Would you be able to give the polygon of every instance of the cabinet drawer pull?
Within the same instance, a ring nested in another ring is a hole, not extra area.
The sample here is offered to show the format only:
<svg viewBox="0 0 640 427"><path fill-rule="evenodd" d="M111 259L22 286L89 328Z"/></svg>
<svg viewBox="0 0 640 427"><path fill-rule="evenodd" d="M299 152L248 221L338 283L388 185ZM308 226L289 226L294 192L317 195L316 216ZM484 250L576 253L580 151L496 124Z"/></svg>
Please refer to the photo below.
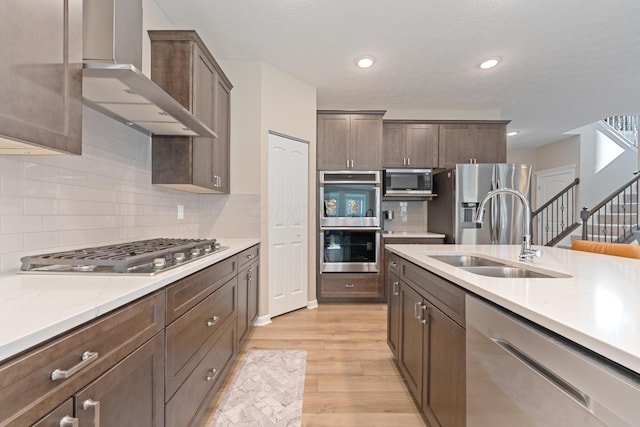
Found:
<svg viewBox="0 0 640 427"><path fill-rule="evenodd" d="M392 268L396 269L398 265L397 264L396 262L391 262L390 265Z"/></svg>
<svg viewBox="0 0 640 427"><path fill-rule="evenodd" d="M254 254L250 254L246 255L247 260L248 259L250 259L254 258Z"/></svg>
<svg viewBox="0 0 640 427"><path fill-rule="evenodd" d="M93 424L94 427L99 427L100 425L100 403L99 401L95 401L91 399L88 399L83 402L82 408L85 410L93 409L94 413L94 417Z"/></svg>
<svg viewBox="0 0 640 427"><path fill-rule="evenodd" d="M346 286L344 287L349 288L354 288L355 285L350 283L348 283L344 285Z"/></svg>
<svg viewBox="0 0 640 427"><path fill-rule="evenodd" d="M79 426L78 422L78 418L74 418L69 416L66 416L61 419L59 423L59 427L77 427Z"/></svg>
<svg viewBox="0 0 640 427"><path fill-rule="evenodd" d="M209 327L213 326L219 321L219 317L217 316L213 316L212 318L207 321L207 326Z"/></svg>
<svg viewBox="0 0 640 427"><path fill-rule="evenodd" d="M82 361L68 370L56 369L51 373L51 380L55 381L59 379L65 379L70 377L86 366L90 364L95 361L98 357L98 352L93 352L87 351L82 354L81 359Z"/></svg>
<svg viewBox="0 0 640 427"><path fill-rule="evenodd" d="M207 375L206 380L208 382L213 381L216 377L218 373L218 370L214 368L213 368L209 371L209 375Z"/></svg>

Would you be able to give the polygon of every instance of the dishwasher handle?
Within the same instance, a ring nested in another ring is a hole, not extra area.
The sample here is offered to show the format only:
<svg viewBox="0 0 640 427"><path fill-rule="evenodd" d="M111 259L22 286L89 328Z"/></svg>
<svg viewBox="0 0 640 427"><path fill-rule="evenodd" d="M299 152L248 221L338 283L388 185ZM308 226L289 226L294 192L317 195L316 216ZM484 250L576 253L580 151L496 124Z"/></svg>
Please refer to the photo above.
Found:
<svg viewBox="0 0 640 427"><path fill-rule="evenodd" d="M562 391L581 405L587 410L592 411L591 404L591 400L589 396L557 374L542 365L530 356L503 338L488 337L497 345L534 371L552 383Z"/></svg>

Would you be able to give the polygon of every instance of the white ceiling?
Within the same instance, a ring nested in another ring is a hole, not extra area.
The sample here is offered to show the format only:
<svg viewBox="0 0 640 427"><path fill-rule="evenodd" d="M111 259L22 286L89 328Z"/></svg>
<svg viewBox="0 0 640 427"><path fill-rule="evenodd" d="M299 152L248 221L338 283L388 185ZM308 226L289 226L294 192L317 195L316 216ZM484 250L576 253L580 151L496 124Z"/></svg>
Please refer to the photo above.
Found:
<svg viewBox="0 0 640 427"><path fill-rule="evenodd" d="M509 128L522 133L509 139L509 147L536 146L563 139L563 133L610 115L640 113L640 0L188 0L155 0L177 29L196 29L216 58L262 60L316 87L318 109L398 109L499 111L500 118L512 120ZM377 59L373 68L364 71L355 67L355 57L369 54ZM477 68L482 59L497 55L503 60L495 69L487 71Z"/></svg>

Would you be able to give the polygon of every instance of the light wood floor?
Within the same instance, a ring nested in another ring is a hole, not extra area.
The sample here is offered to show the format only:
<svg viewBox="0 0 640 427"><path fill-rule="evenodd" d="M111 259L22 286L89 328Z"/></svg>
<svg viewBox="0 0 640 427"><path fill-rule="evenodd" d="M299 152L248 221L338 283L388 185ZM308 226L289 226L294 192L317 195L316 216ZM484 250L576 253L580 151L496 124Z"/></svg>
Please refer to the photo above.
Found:
<svg viewBox="0 0 640 427"><path fill-rule="evenodd" d="M210 409L210 419L241 361L245 350L262 349L307 350L307 359L302 422L302 427L349 427L353 426L382 427L427 427L392 359L392 354L386 343L386 304L322 304L316 309L303 309L274 318L271 324L256 328L217 395Z"/></svg>

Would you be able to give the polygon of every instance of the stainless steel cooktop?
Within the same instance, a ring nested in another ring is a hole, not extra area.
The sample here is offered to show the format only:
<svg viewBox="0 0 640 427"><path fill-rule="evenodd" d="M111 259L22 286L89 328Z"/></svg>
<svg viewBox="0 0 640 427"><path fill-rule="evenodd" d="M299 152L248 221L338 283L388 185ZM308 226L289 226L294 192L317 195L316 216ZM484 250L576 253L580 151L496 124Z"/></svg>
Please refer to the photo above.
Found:
<svg viewBox="0 0 640 427"><path fill-rule="evenodd" d="M153 275L224 250L229 247L223 247L214 239L191 239L158 238L96 247L92 247L46 254L21 257L21 271L31 273L61 273L74 274L79 273L98 274Z"/></svg>

